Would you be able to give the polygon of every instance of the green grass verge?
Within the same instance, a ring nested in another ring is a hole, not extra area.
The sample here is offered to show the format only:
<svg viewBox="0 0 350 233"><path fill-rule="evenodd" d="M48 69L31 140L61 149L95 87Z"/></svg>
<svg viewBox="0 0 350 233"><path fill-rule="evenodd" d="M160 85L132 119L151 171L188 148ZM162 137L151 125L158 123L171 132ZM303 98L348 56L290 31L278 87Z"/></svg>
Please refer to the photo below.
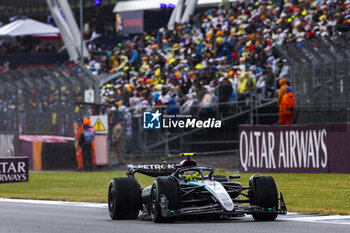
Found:
<svg viewBox="0 0 350 233"><path fill-rule="evenodd" d="M108 183L114 177L125 176L125 172L95 172L91 173L75 172L31 172L29 177L30 181L26 183L22 183L0 184L0 197L7 198L36 199L87 202L107 202ZM278 186L278 190L283 192L287 207L289 212L317 213L328 214L345 214L350 215L350 175L340 174L263 174L273 176ZM148 177L141 175L136 176L142 187L152 184L154 178ZM251 174L241 174L240 182L244 185L248 185L248 181ZM218 174L229 175L223 169L218 169L216 173Z"/></svg>

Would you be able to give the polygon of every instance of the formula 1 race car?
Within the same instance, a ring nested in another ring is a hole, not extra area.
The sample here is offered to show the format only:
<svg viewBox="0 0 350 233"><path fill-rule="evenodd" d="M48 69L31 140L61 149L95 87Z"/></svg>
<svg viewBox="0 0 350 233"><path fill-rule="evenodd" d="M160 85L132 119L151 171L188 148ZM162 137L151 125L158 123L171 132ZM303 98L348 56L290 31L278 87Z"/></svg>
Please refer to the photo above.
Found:
<svg viewBox="0 0 350 233"><path fill-rule="evenodd" d="M264 221L270 221L275 220L278 214L287 214L287 209L281 192L279 199L276 185L274 179L269 176L260 176L257 173L250 178L248 187L244 187L238 182L231 182L231 180L240 178L240 175L230 175L228 180L226 176L218 175L214 175L214 168L203 166L197 166L196 162L190 158L194 153L183 153L182 156L189 156L179 164L170 164L166 163L156 164L128 165L128 177L122 178L113 178L109 185L108 200L109 215L113 219L136 219L141 209L141 216L145 219L150 219L156 222L166 222L198 216L202 217L207 216L217 219L228 217L232 217L245 216L245 214L251 214L255 220ZM142 189L137 181L134 177L135 173L139 173L156 178L152 185Z"/></svg>

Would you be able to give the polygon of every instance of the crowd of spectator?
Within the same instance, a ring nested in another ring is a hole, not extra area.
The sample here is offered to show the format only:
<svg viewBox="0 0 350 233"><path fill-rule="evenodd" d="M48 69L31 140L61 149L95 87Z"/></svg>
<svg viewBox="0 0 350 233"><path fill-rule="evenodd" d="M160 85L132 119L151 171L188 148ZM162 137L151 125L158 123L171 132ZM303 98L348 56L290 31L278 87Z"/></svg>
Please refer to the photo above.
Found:
<svg viewBox="0 0 350 233"><path fill-rule="evenodd" d="M224 0L220 7L201 11L190 18L190 22L174 25L174 29L161 28L157 31L136 36L132 39L123 41L112 46L98 43L93 40L98 35L112 32L114 22L110 16L103 17L103 10L99 14L103 22L97 21L96 17L89 17L89 21L84 27L84 31L89 39L87 45L90 52L90 59L85 61L85 66L97 75L108 74L116 74L116 78L101 88L101 98L103 103L114 105L121 110L131 107L137 111L154 106L166 106L172 112L208 114L222 104L236 100L246 100L255 92L262 98L275 96L278 80L285 78L288 82L290 78L289 64L275 51L276 44L281 46L291 43L296 43L298 48L302 48L301 42L327 36L332 36L350 25L350 0L279 0L265 1L241 0L233 3ZM24 37L0 46L0 54L17 53L53 53L58 52L52 43L42 44L38 38Z"/></svg>
<svg viewBox="0 0 350 233"><path fill-rule="evenodd" d="M241 1L231 4L227 3L216 9L210 9L191 18L189 23L175 25L173 30L162 28L155 32L138 36L118 44L114 47L106 47L93 42L88 43L88 47L91 52L91 59L84 64L95 74L110 73L118 73L117 78L103 87L101 91L102 102L110 104L116 104L119 110L129 107L140 109L151 106L167 105L171 109L184 113L191 113L191 106L197 106L201 112L207 112L218 104L237 99L245 99L253 91L260 90L262 97L271 97L274 93L277 81L282 78L289 80L289 67L286 60L281 59L274 49L275 45L284 45L288 43L300 43L304 40L334 35L338 26L350 23L350 1L339 0L315 1L282 0L272 1L259 0L261 1Z"/></svg>
<svg viewBox="0 0 350 233"><path fill-rule="evenodd" d="M14 54L33 53L57 53L57 48L55 48L54 44L49 42L42 42L39 37L26 36L24 37L17 37L10 40L7 38L3 39L6 41L1 41L0 46L0 54Z"/></svg>

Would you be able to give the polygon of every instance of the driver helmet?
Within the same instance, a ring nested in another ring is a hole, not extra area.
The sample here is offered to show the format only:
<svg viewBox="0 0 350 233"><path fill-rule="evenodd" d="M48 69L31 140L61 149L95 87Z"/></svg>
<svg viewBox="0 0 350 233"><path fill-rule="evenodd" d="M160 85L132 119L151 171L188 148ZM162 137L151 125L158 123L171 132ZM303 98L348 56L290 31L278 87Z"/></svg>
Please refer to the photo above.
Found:
<svg viewBox="0 0 350 233"><path fill-rule="evenodd" d="M179 165L181 166L179 167L186 167L197 166L197 163L193 160L184 160L182 161L181 161Z"/></svg>
<svg viewBox="0 0 350 233"><path fill-rule="evenodd" d="M183 175L186 180L197 179L201 178L200 177L200 175L198 171L190 170L189 171L185 171Z"/></svg>

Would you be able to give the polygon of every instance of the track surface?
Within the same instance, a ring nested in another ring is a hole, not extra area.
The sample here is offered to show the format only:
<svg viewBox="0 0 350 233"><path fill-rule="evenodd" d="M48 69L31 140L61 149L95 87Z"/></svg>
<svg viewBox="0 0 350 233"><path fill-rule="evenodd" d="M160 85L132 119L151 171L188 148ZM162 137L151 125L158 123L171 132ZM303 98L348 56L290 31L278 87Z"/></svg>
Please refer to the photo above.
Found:
<svg viewBox="0 0 350 233"><path fill-rule="evenodd" d="M273 222L256 222L249 216L232 220L212 221L199 221L177 222L170 224L155 224L149 221L137 220L111 221L109 217L106 204L59 202L49 201L40 201L0 199L0 232L5 233L9 232L24 233L96 233L104 232L125 233L177 233L181 232L200 233L212 232L217 233L235 232L252 233L278 233L282 232L297 233L341 233L350 232L350 216L328 216L312 215L290 214L286 216L279 216L277 220Z"/></svg>

